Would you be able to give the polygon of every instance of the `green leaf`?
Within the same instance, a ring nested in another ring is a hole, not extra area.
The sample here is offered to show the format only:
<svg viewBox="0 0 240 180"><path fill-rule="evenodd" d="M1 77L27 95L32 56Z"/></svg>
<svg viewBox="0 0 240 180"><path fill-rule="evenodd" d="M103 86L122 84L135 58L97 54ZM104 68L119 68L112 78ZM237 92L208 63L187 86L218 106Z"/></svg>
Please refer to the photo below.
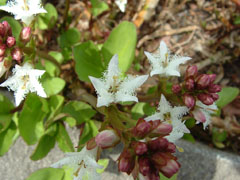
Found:
<svg viewBox="0 0 240 180"><path fill-rule="evenodd" d="M22 29L21 25L18 21L11 17L7 16L6 16L2 18L1 17L0 22L5 21L7 21L10 25L12 29L13 36L15 37L16 41L18 41L21 30Z"/></svg>
<svg viewBox="0 0 240 180"><path fill-rule="evenodd" d="M109 9L108 4L100 0L91 0L92 8L91 10L94 17L97 16L103 12Z"/></svg>
<svg viewBox="0 0 240 180"><path fill-rule="evenodd" d="M239 93L239 89L235 87L226 87L222 88L221 92L218 93L219 97L219 98L216 103L219 108L222 108L233 101L238 95Z"/></svg>
<svg viewBox="0 0 240 180"><path fill-rule="evenodd" d="M74 149L73 144L68 134L68 133L65 128L60 122L59 124L59 128L57 136L57 140L59 148L64 152L74 152Z"/></svg>
<svg viewBox="0 0 240 180"><path fill-rule="evenodd" d="M212 132L212 138L214 142L222 142L226 140L228 135L226 131L224 130L213 127Z"/></svg>
<svg viewBox="0 0 240 180"><path fill-rule="evenodd" d="M144 112L143 109L146 104L147 103L139 102L141 103L136 103L133 107L131 111L132 115L132 118L136 120L137 120L143 116L144 116Z"/></svg>
<svg viewBox="0 0 240 180"><path fill-rule="evenodd" d="M8 0L2 0L0 3L0 5L5 5L7 1Z"/></svg>
<svg viewBox="0 0 240 180"><path fill-rule="evenodd" d="M19 117L19 130L21 135L27 144L30 145L35 144L38 140L44 133L43 121L49 111L47 101L44 99L40 97L35 94L29 94L27 97L23 107L23 109Z"/></svg>
<svg viewBox="0 0 240 180"><path fill-rule="evenodd" d="M64 176L64 174L65 174L63 169L51 168L42 168L44 169L40 169L31 174L26 180L63 180Z"/></svg>
<svg viewBox="0 0 240 180"><path fill-rule="evenodd" d="M235 25L239 25L240 23L240 16L238 16L234 18L234 23Z"/></svg>
<svg viewBox="0 0 240 180"><path fill-rule="evenodd" d="M98 129L94 123L93 121L88 121L90 122L85 123L84 129L79 141L79 148L78 148L79 150L82 146L83 145L92 138L96 136L98 133Z"/></svg>
<svg viewBox="0 0 240 180"><path fill-rule="evenodd" d="M30 158L35 161L43 158L49 153L52 148L54 148L55 143L56 139L57 125L55 124L53 125L52 125L40 139L37 146L32 154Z"/></svg>
<svg viewBox="0 0 240 180"><path fill-rule="evenodd" d="M101 169L100 169L95 170L99 173L103 173L105 169L106 169L109 163L109 159L99 159L97 163L102 166L104 167Z"/></svg>
<svg viewBox="0 0 240 180"><path fill-rule="evenodd" d="M74 45L80 41L80 36L81 38L80 31L79 33L78 29L74 28L71 28L69 29L62 34L60 35L59 42L61 48L68 47L70 47Z"/></svg>
<svg viewBox="0 0 240 180"><path fill-rule="evenodd" d="M119 58L119 66L122 71L125 72L129 69L135 56L135 50L136 46L137 38L136 28L134 24L129 22L123 22L120 24L115 28L113 30L108 38L105 42L102 48L102 52L104 60L105 66L106 67L114 54L118 54Z"/></svg>
<svg viewBox="0 0 240 180"><path fill-rule="evenodd" d="M154 114L156 110L154 109L156 108L149 105L151 104L147 103L146 103L143 108L144 113L148 116L153 115Z"/></svg>
<svg viewBox="0 0 240 180"><path fill-rule="evenodd" d="M51 4L49 3L47 3L44 8L46 9L47 13L43 13L37 16L37 22L36 26L37 25L39 29L44 30L53 28L56 23L58 16L56 8Z"/></svg>
<svg viewBox="0 0 240 180"><path fill-rule="evenodd" d="M101 57L98 48L97 48L92 41L88 41L77 46L73 48L74 59L76 63L75 68L76 73L77 73L80 80L90 82L88 76L99 77L97 78L101 77L104 70L101 60Z"/></svg>
<svg viewBox="0 0 240 180"><path fill-rule="evenodd" d="M64 97L59 95L53 95L55 96L51 96L49 102L49 107L50 113L48 117L48 120L50 120L54 118L56 114L57 115L58 114L64 102Z"/></svg>
<svg viewBox="0 0 240 180"><path fill-rule="evenodd" d="M196 122L197 121L193 118L190 118L186 120L185 124L188 129L193 128L195 126Z"/></svg>
<svg viewBox="0 0 240 180"><path fill-rule="evenodd" d="M0 156L4 155L9 149L13 143L17 138L19 134L17 130L17 128L14 122L12 121L10 125L6 130L1 133L0 134Z"/></svg>
<svg viewBox="0 0 240 180"><path fill-rule="evenodd" d="M7 128L10 124L12 119L13 114L10 112L14 107L10 100L6 97L5 96L0 94L0 108L1 106L0 111L0 133L7 129Z"/></svg>
<svg viewBox="0 0 240 180"><path fill-rule="evenodd" d="M184 139L193 143L195 143L195 139L192 135L188 133L189 134L184 134L183 139Z"/></svg>
<svg viewBox="0 0 240 180"><path fill-rule="evenodd" d="M89 105L83 102L77 101L70 101L69 103L65 105L62 111L63 113L67 113L68 114L74 118L75 118L78 124L89 121L96 113L96 111L92 109L93 108Z"/></svg>
<svg viewBox="0 0 240 180"><path fill-rule="evenodd" d="M61 63L59 64L63 63L64 59L64 58L62 54L63 53L61 53L57 51L50 51L48 54L56 59L58 63Z"/></svg>
<svg viewBox="0 0 240 180"><path fill-rule="evenodd" d="M165 177L164 175L160 173L160 179L163 180L177 180L177 174L174 175L170 178Z"/></svg>
<svg viewBox="0 0 240 180"><path fill-rule="evenodd" d="M40 80L42 81L42 85L48 97L49 96L55 95L61 92L65 86L65 81L63 79L56 77L49 77L49 75L44 75L44 77Z"/></svg>

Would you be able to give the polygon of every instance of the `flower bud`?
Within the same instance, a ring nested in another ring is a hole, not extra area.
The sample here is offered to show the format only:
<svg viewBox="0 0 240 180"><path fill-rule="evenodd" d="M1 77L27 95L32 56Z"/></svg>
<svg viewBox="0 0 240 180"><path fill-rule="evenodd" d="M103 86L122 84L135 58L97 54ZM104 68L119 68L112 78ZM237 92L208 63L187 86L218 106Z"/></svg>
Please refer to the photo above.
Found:
<svg viewBox="0 0 240 180"><path fill-rule="evenodd" d="M4 44L0 45L0 56L4 56L4 54L6 50L6 46L7 45Z"/></svg>
<svg viewBox="0 0 240 180"><path fill-rule="evenodd" d="M216 84L210 84L209 88L208 86L208 90L210 93L214 93L222 91L221 90L221 86Z"/></svg>
<svg viewBox="0 0 240 180"><path fill-rule="evenodd" d="M104 149L105 148L107 148L112 147L118 143L120 139L119 137L114 130L110 129L112 130L104 130L99 133L95 138L95 141L97 145L98 146Z"/></svg>
<svg viewBox="0 0 240 180"><path fill-rule="evenodd" d="M169 142L167 147L167 151L171 153L175 153L176 151L176 145L173 143Z"/></svg>
<svg viewBox="0 0 240 180"><path fill-rule="evenodd" d="M195 79L189 78L185 81L185 85L186 89L190 91L194 89L195 84L194 80Z"/></svg>
<svg viewBox="0 0 240 180"><path fill-rule="evenodd" d="M130 151L131 150L125 149L127 150L124 150L121 154L119 158L118 167L119 171L123 172L127 172L125 173L129 174L133 171L135 164L135 159Z"/></svg>
<svg viewBox="0 0 240 180"><path fill-rule="evenodd" d="M20 40L25 43L29 42L29 41L31 37L31 28L29 27L24 27L21 32L20 35Z"/></svg>
<svg viewBox="0 0 240 180"><path fill-rule="evenodd" d="M132 145L136 154L138 155L142 155L148 151L147 145L143 142L134 142Z"/></svg>
<svg viewBox="0 0 240 180"><path fill-rule="evenodd" d="M187 93L184 93L183 97L183 101L184 103L188 108L193 109L195 105L195 100L194 96L191 95Z"/></svg>
<svg viewBox="0 0 240 180"><path fill-rule="evenodd" d="M15 60L19 62L20 61L21 61L23 55L21 50L18 48L14 48L11 52L11 53L13 60Z"/></svg>
<svg viewBox="0 0 240 180"><path fill-rule="evenodd" d="M217 101L219 99L219 95L215 93L212 93L210 94L214 101Z"/></svg>
<svg viewBox="0 0 240 180"><path fill-rule="evenodd" d="M195 108L193 112L192 110L192 113L194 117L197 121L202 123L206 122L206 118L204 114L199 108Z"/></svg>
<svg viewBox="0 0 240 180"><path fill-rule="evenodd" d="M198 70L196 65L192 65L194 66L188 66L186 70L186 77L192 77L190 76L194 77L197 76Z"/></svg>
<svg viewBox="0 0 240 180"><path fill-rule="evenodd" d="M170 178L176 173L177 173L180 167L180 164L176 161L172 159L170 160L168 160L167 164L164 166L160 168L160 170L164 175L165 176L169 178Z"/></svg>
<svg viewBox="0 0 240 180"><path fill-rule="evenodd" d="M151 150L155 151L160 150L165 150L168 146L168 140L164 138L159 137L159 138L152 140L148 142L148 146Z"/></svg>
<svg viewBox="0 0 240 180"><path fill-rule="evenodd" d="M150 173L151 169L150 165L151 166L150 160L146 157L141 157L138 159L139 169L140 173L144 175L145 176L146 176Z"/></svg>
<svg viewBox="0 0 240 180"><path fill-rule="evenodd" d="M180 92L181 90L181 86L178 84L174 84L172 87L172 92L176 94Z"/></svg>
<svg viewBox="0 0 240 180"><path fill-rule="evenodd" d="M197 85L198 90L199 89L203 89L209 86L210 82L210 78L209 75L205 74L201 74L203 75L198 76L196 81Z"/></svg>
<svg viewBox="0 0 240 180"><path fill-rule="evenodd" d="M0 36L3 37L4 37L5 31L4 27L2 23L0 23Z"/></svg>
<svg viewBox="0 0 240 180"><path fill-rule="evenodd" d="M204 104L206 105L210 105L213 104L214 101L210 94L202 93L197 96L200 101Z"/></svg>
<svg viewBox="0 0 240 180"><path fill-rule="evenodd" d="M155 153L151 156L152 163L153 162L154 163L156 167L158 167L165 166L167 163L167 159L165 155L165 153L161 152L157 152Z"/></svg>
<svg viewBox="0 0 240 180"><path fill-rule="evenodd" d="M12 36L12 30L8 22L7 21L3 21L2 24L4 27L4 33L3 37L8 36Z"/></svg>
<svg viewBox="0 0 240 180"><path fill-rule="evenodd" d="M210 79L210 84L211 84L215 81L216 77L216 74L210 74L208 75Z"/></svg>
<svg viewBox="0 0 240 180"><path fill-rule="evenodd" d="M142 137L149 133L151 129L151 124L143 119L139 119L138 123L136 125L133 130L133 133L135 136Z"/></svg>
<svg viewBox="0 0 240 180"><path fill-rule="evenodd" d="M16 43L16 41L14 37L10 36L8 36L6 41L7 45L9 48L13 47Z"/></svg>
<svg viewBox="0 0 240 180"><path fill-rule="evenodd" d="M172 130L172 128L173 128L171 124L166 123L162 122L160 122L157 126L153 126L157 128L153 129L151 133L162 134L160 135L165 135L169 134Z"/></svg>

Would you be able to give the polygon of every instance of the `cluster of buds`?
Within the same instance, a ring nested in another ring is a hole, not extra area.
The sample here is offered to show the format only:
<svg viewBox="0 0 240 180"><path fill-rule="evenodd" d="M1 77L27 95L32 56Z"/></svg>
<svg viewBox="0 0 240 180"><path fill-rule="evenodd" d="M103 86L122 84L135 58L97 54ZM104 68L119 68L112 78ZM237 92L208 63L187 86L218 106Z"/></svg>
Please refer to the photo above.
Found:
<svg viewBox="0 0 240 180"><path fill-rule="evenodd" d="M133 139L128 147L126 147L119 157L118 160L118 165L119 171L124 172L130 174L132 173L134 178L136 178L136 172L137 174L141 173L146 179L157 180L159 179L159 172L162 172L166 177L170 177L176 173L180 167L180 164L176 160L178 159L171 154L176 151L176 146L163 137L166 136L172 131L172 125L164 123L159 120L153 121L145 121L144 119L140 118L137 123L135 127L130 130L134 138Z"/></svg>
<svg viewBox="0 0 240 180"><path fill-rule="evenodd" d="M176 157L171 154L175 153L176 147L173 143L169 142L164 138L160 137L146 142L137 141L133 141L127 149L126 147L121 154L118 160L118 165L119 171L128 173L129 174L133 172L138 174L140 173L147 179L155 180L159 180L159 174L160 172L165 176L169 178L173 176L180 169L180 165L177 161Z"/></svg>
<svg viewBox="0 0 240 180"><path fill-rule="evenodd" d="M218 85L213 83L215 82L216 76L215 74L202 74L198 75L198 70L196 65L192 66L188 66L187 71L186 69L185 79L184 83L181 85L177 84L173 85L172 90L173 92L177 94L182 95L184 104L189 108L192 109L194 108L196 101L196 99L200 100L203 104L207 105L211 105L220 97L216 93L221 91L221 87Z"/></svg>

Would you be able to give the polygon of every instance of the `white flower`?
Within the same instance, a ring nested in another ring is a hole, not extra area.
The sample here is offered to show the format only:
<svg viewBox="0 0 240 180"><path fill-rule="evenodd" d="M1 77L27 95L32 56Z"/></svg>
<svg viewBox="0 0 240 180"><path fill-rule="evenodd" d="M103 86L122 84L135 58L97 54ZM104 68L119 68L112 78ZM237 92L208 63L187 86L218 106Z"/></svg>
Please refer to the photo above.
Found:
<svg viewBox="0 0 240 180"><path fill-rule="evenodd" d="M184 63L192 58L188 57L183 57L175 55L171 55L164 41L161 41L158 52L157 54L153 54L145 51L145 54L149 60L152 66L152 70L150 74L152 76L156 74L159 74L165 76L180 76L179 67L180 64L184 64Z"/></svg>
<svg viewBox="0 0 240 180"><path fill-rule="evenodd" d="M0 87L6 87L11 90L14 91L15 101L16 105L18 106L20 103L25 97L29 92L36 92L37 94L38 95L42 97L47 97L46 93L45 93L43 88L41 84L39 83L38 79L43 75L45 71L43 70L39 70L31 68L33 67L28 63L26 63L22 66L16 65L14 69L12 70L13 74L13 75L6 80L6 81L1 84L0 83Z"/></svg>
<svg viewBox="0 0 240 180"><path fill-rule="evenodd" d="M217 111L218 108L217 107L215 103L211 104L213 105L208 105L208 106L204 104L199 101L196 102L196 106L195 108L193 112L192 110L193 116L194 114L194 118L198 121L196 123L202 122L203 123L204 129L210 124L211 120L211 114L212 114Z"/></svg>
<svg viewBox="0 0 240 180"><path fill-rule="evenodd" d="M0 6L0 9L8 12L13 14L16 20L21 20L27 25L29 25L32 21L34 19L34 15L41 13L47 13L47 12L41 5L41 0L11 0L6 4L8 5Z"/></svg>
<svg viewBox="0 0 240 180"><path fill-rule="evenodd" d="M159 120L172 124L173 128L172 132L167 136L165 137L171 142L175 142L176 140L181 138L184 134L185 133L190 133L190 132L185 125L184 122L181 121L183 115L187 114L189 110L186 106L172 107L166 99L164 95L162 95L159 104L158 108L156 113L144 119L147 121L150 121Z"/></svg>
<svg viewBox="0 0 240 180"><path fill-rule="evenodd" d="M4 73L5 73L7 69L4 65L4 61L1 61L0 64L0 79Z"/></svg>
<svg viewBox="0 0 240 180"><path fill-rule="evenodd" d="M115 0L115 2L119 8L122 12L125 12L126 4L127 4L127 0Z"/></svg>
<svg viewBox="0 0 240 180"><path fill-rule="evenodd" d="M79 152L66 153L66 157L56 163L50 166L54 168L59 168L63 166L63 165L67 165L71 168L73 168L76 173L74 173L74 180L81 180L85 179L92 180L100 180L101 178L100 174L95 170L100 169L104 168L101 166L96 162L97 148L95 148L91 150L87 150L85 145L85 147Z"/></svg>
<svg viewBox="0 0 240 180"><path fill-rule="evenodd" d="M89 78L91 81L98 95L97 106L97 107L104 106L108 106L110 103L115 102L120 102L133 101L138 102L138 100L135 93L135 90L139 87L147 80L148 76L149 75L137 76L135 77L130 75L125 78L124 79L121 75L120 69L118 67L118 56L114 55L110 61L108 66L108 70L104 73L104 77L102 78L97 78L89 76Z"/></svg>

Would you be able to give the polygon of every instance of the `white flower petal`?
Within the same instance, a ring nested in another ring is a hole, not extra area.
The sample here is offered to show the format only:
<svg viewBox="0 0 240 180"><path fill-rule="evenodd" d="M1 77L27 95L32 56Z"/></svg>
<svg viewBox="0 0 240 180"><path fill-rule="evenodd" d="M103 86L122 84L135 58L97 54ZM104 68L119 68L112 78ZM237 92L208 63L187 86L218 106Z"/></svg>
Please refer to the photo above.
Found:
<svg viewBox="0 0 240 180"><path fill-rule="evenodd" d="M117 5L122 12L125 12L126 4L127 4L127 0L115 0L116 5Z"/></svg>
<svg viewBox="0 0 240 180"><path fill-rule="evenodd" d="M19 106L22 100L25 98L26 94L27 93L28 93L26 89L20 88L16 91L15 90L15 94L14 92L16 106Z"/></svg>
<svg viewBox="0 0 240 180"><path fill-rule="evenodd" d="M163 40L162 42L161 40L159 49L160 53L160 61L165 61L165 60L168 55L168 49L166 44Z"/></svg>
<svg viewBox="0 0 240 180"><path fill-rule="evenodd" d="M166 99L164 95L162 93L161 98L161 99L159 103L158 109L161 113L165 114L163 113L169 112L170 112L170 111L172 108L168 101Z"/></svg>
<svg viewBox="0 0 240 180"><path fill-rule="evenodd" d="M151 121L158 120L163 120L163 118L162 113L156 113L152 115L145 118L146 121L150 121L153 120Z"/></svg>

